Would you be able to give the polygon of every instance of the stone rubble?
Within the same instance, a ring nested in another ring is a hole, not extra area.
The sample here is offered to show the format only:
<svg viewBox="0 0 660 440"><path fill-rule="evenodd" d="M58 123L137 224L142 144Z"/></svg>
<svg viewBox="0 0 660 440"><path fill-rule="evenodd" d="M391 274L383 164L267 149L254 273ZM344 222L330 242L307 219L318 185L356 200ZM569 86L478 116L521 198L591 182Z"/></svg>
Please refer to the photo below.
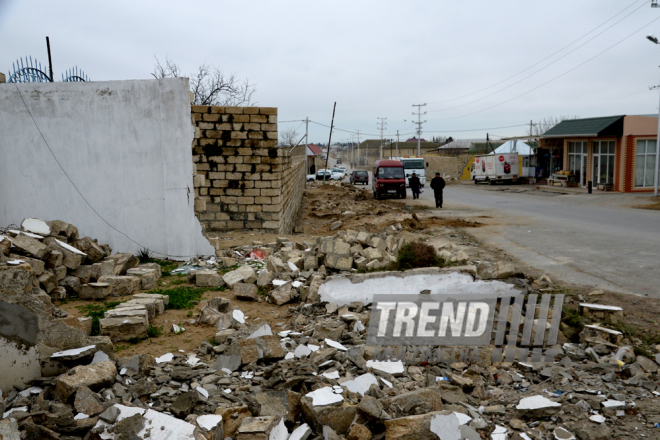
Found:
<svg viewBox="0 0 660 440"><path fill-rule="evenodd" d="M267 301L286 309L291 324L287 329L253 324L239 309L231 309L228 299L219 297L208 300L197 323L216 327L213 345L205 340L194 353L172 352L154 358L146 354L120 358L108 357L96 343L51 354L50 361L61 366L22 389L0 397L0 434L3 438L102 439L296 439L453 439L534 440L557 439L600 440L614 438L660 438L660 383L658 359L634 353L634 343L610 326L624 318L622 309L568 300L588 324L581 329L562 325L553 363L509 362L491 363L488 346L482 349L482 363L471 363L464 359L437 363L374 360L375 347L365 344L371 306L354 300L344 305L320 302L319 288L329 275L351 273L390 262L407 239L395 228L379 235L341 229L335 235L300 244L279 237L275 243L235 247L208 261L192 261L201 269L189 271L186 278L200 287L230 286L237 301ZM37 238L16 234L10 239L26 263L0 265L0 289L18 296L33 292L37 269L58 278L49 261L68 263L66 274L79 278L82 288L129 292L153 285L161 273L144 265L135 270L128 256L101 257L110 275L82 276L88 259L58 244L54 248ZM100 321L102 333L115 342L142 335L150 319L163 311L169 299L166 295L133 293L132 300L111 311ZM493 279L515 275L515 268L482 262L475 266L472 276ZM541 293L551 282L547 276L542 280L515 279L515 285L525 293ZM71 228L61 224L51 227L72 243L79 241ZM45 231L42 223L24 221L26 232ZM449 259L470 264L469 259L443 248ZM29 263L27 258L43 262L44 268ZM233 269L221 275L219 268Z"/></svg>

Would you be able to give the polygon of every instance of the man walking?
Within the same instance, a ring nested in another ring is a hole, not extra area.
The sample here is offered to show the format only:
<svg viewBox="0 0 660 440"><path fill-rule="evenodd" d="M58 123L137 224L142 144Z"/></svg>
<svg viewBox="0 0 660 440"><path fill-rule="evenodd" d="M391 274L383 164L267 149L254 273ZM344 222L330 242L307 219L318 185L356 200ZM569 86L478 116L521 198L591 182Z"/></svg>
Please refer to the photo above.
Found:
<svg viewBox="0 0 660 440"><path fill-rule="evenodd" d="M411 189L413 195L413 199L419 199L421 182L419 178L416 175L416 173L412 173L412 175L409 179L409 185Z"/></svg>
<svg viewBox="0 0 660 440"><path fill-rule="evenodd" d="M442 208L443 200L443 190L445 186L444 178L440 177L440 173L436 173L429 186L433 189L436 203L436 208Z"/></svg>

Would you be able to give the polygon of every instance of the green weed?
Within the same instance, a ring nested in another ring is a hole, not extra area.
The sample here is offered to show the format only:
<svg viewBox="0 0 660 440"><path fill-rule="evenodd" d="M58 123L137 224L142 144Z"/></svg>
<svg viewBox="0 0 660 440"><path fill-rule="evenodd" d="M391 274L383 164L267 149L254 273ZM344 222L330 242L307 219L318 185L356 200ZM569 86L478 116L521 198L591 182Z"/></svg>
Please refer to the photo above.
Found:
<svg viewBox="0 0 660 440"><path fill-rule="evenodd" d="M88 317L92 317L92 325L91 336L98 336L100 333L100 325L99 320L104 317L105 312L108 310L113 309L118 305L122 303L121 301L107 301L103 303L95 303L82 305L77 307L80 313Z"/></svg>
<svg viewBox="0 0 660 440"><path fill-rule="evenodd" d="M154 261L153 257L153 253L147 248L141 248L136 255L136 256L141 264L152 262Z"/></svg>
<svg viewBox="0 0 660 440"><path fill-rule="evenodd" d="M147 335L149 338L153 338L161 336L163 332L163 326L155 327L157 326L151 325L150 325L147 331Z"/></svg>
<svg viewBox="0 0 660 440"><path fill-rule="evenodd" d="M194 307L193 301L199 301L204 293L208 291L224 291L226 287L208 288L199 288L188 286L179 286L174 288L164 289L159 288L148 291L147 293L156 293L170 296L169 297L169 303L166 309L190 309Z"/></svg>

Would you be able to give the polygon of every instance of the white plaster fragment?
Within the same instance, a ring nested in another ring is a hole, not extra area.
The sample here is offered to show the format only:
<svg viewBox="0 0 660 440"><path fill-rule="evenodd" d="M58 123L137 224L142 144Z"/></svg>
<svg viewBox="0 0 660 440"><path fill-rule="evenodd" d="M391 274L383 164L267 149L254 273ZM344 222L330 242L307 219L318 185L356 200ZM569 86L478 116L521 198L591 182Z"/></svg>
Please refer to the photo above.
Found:
<svg viewBox="0 0 660 440"><path fill-rule="evenodd" d="M590 420L597 423L601 424L606 422L606 417L603 416L599 414L594 414L589 417Z"/></svg>
<svg viewBox="0 0 660 440"><path fill-rule="evenodd" d="M496 425L495 429L491 435L492 440L506 440L508 439L507 430L504 426Z"/></svg>
<svg viewBox="0 0 660 440"><path fill-rule="evenodd" d="M245 322L245 317L244 313L240 310L236 309L237 310L233 310L232 315L233 318L238 322L242 324L246 323Z"/></svg>
<svg viewBox="0 0 660 440"><path fill-rule="evenodd" d="M59 244L57 245L59 245L65 249L75 254L77 254L83 256L87 256L87 254L68 244L61 241L57 239L54 240Z"/></svg>
<svg viewBox="0 0 660 440"><path fill-rule="evenodd" d="M167 353L157 358L155 358L155 362L158 363L170 362L172 361L174 356L173 355L172 353Z"/></svg>
<svg viewBox="0 0 660 440"><path fill-rule="evenodd" d="M442 440L461 440L458 418L454 414L444 415L438 414L431 419L430 426L430 431L434 433Z"/></svg>
<svg viewBox="0 0 660 440"><path fill-rule="evenodd" d="M458 412L454 412L459 422L459 425L465 425L471 421L472 419L473 418L465 414Z"/></svg>
<svg viewBox="0 0 660 440"><path fill-rule="evenodd" d="M109 356L105 353L100 350L95 353L90 365L96 363L110 360Z"/></svg>
<svg viewBox="0 0 660 440"><path fill-rule="evenodd" d="M339 394L335 393L332 387L323 387L309 393L305 396L312 398L312 406L322 406L331 404L343 401L343 396Z"/></svg>
<svg viewBox="0 0 660 440"><path fill-rule="evenodd" d="M51 229L46 222L39 219L33 218L25 218L21 224L21 228L32 233L37 234L44 236L50 235Z"/></svg>
<svg viewBox="0 0 660 440"><path fill-rule="evenodd" d="M79 413L74 416L74 420L81 420L89 418L89 415L83 413Z"/></svg>
<svg viewBox="0 0 660 440"><path fill-rule="evenodd" d="M325 343L329 346L337 349L343 351L347 351L348 349L340 343L330 339L326 338L325 339Z"/></svg>
<svg viewBox="0 0 660 440"><path fill-rule="evenodd" d="M560 407L561 404L553 401L545 397L540 395L530 397L521 399L515 409L522 410L533 410L545 408L556 407Z"/></svg>
<svg viewBox="0 0 660 440"><path fill-rule="evenodd" d="M206 414L208 415L202 415L196 418L196 422L199 427L207 431L214 429L218 424L222 422L222 415Z"/></svg>
<svg viewBox="0 0 660 440"><path fill-rule="evenodd" d="M601 401L601 405L605 408L622 408L626 406L626 403L623 401L613 400L609 399L602 402Z"/></svg>
<svg viewBox="0 0 660 440"><path fill-rule="evenodd" d="M597 304L584 303L580 303L579 306L581 307L598 310L615 311L622 311L624 310L620 307L616 306L612 306Z"/></svg>
<svg viewBox="0 0 660 440"><path fill-rule="evenodd" d="M94 349L97 347L94 345L90 345L84 347L73 349L57 352L51 355L51 358L55 358L65 356L74 356L82 353L89 350Z"/></svg>
<svg viewBox="0 0 660 440"><path fill-rule="evenodd" d="M295 357L300 358L304 356L309 356L312 352L312 351L308 346L304 345L300 345L295 349L294 353Z"/></svg>
<svg viewBox="0 0 660 440"><path fill-rule="evenodd" d="M349 391L361 394L363 397L369 389L372 384L378 386L378 380L374 375L370 373L366 373L355 378L355 379L344 382L342 386L346 387Z"/></svg>
<svg viewBox="0 0 660 440"><path fill-rule="evenodd" d="M339 379L340 375L338 371L334 370L335 371L325 372L320 375L322 376L329 379L335 380Z"/></svg>
<svg viewBox="0 0 660 440"><path fill-rule="evenodd" d="M306 439L312 433L311 429L308 424L305 423L294 430L291 434L288 440L299 440Z"/></svg>
<svg viewBox="0 0 660 440"><path fill-rule="evenodd" d="M196 387L195 390L208 399L209 395L209 392L205 389L201 387Z"/></svg>
<svg viewBox="0 0 660 440"><path fill-rule="evenodd" d="M366 362L367 368L371 368L375 371L392 375L395 374L402 374L406 371L402 361L376 361L370 360Z"/></svg>
<svg viewBox="0 0 660 440"><path fill-rule="evenodd" d="M282 417L279 424L274 427L271 431L269 436L269 440L288 440L289 434Z"/></svg>

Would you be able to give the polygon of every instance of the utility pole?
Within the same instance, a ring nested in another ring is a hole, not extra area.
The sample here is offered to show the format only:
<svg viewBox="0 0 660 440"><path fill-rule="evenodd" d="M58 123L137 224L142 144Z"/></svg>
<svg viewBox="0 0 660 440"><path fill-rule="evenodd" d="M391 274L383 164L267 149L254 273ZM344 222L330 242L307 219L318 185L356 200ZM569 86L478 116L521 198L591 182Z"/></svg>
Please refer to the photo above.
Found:
<svg viewBox="0 0 660 440"><path fill-rule="evenodd" d="M427 122L427 120L421 121L421 115L428 113L426 112L421 113L421 107L428 105L425 103L423 104L413 104L413 107L418 107L418 111L417 113L413 112L413 115L417 115L418 117L418 122L414 123L418 125L417 134L417 156L421 156L421 147L420 142L422 130L422 124Z"/></svg>
<svg viewBox="0 0 660 440"><path fill-rule="evenodd" d="M385 122L387 119L388 118L377 117L380 121L381 142L380 143L380 158L382 161L383 157L383 150L382 152L383 146L383 131L385 127Z"/></svg>
<svg viewBox="0 0 660 440"><path fill-rule="evenodd" d="M399 157L400 157L399 154L398 146L399 144L399 130L397 130L397 135L396 152L396 156Z"/></svg>
<svg viewBox="0 0 660 440"><path fill-rule="evenodd" d="M333 108L333 112L331 125L330 130L329 139L326 156L325 168L323 178L323 184L325 184L327 171L328 167L328 164L330 149L332 132L334 124L334 120L336 107L336 103L335 101Z"/></svg>
<svg viewBox="0 0 660 440"><path fill-rule="evenodd" d="M309 120L307 116L305 121L306 125L305 144L305 165L306 169L305 174L309 173L308 154L309 147L307 146L309 145L308 138L308 126ZM305 179L305 186L307 183L307 179Z"/></svg>
<svg viewBox="0 0 660 440"><path fill-rule="evenodd" d="M360 130L357 130L357 139L358 147L357 162L356 167L359 168L360 164Z"/></svg>

